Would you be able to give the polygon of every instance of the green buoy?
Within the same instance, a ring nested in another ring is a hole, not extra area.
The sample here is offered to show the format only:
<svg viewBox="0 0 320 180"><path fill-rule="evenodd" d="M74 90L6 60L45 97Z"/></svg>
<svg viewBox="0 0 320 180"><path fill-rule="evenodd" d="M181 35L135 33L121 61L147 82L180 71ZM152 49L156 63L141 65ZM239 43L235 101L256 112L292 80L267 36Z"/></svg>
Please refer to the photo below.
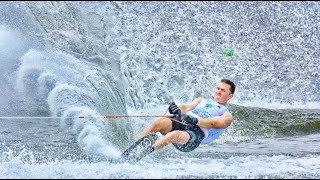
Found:
<svg viewBox="0 0 320 180"><path fill-rule="evenodd" d="M234 55L234 49L227 49L223 51L223 55L229 57L235 56Z"/></svg>

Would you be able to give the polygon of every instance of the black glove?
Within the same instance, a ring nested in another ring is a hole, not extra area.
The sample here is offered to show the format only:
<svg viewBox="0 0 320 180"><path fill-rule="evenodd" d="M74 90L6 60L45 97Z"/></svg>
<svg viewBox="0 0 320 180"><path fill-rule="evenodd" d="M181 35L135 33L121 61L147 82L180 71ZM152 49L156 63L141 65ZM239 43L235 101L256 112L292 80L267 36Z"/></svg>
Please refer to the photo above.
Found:
<svg viewBox="0 0 320 180"><path fill-rule="evenodd" d="M178 107L174 102L170 102L169 105L169 110L170 114L176 114L180 116L181 115L181 111Z"/></svg>
<svg viewBox="0 0 320 180"><path fill-rule="evenodd" d="M196 125L198 123L198 119L194 117L186 115L182 115L181 118L181 122L185 123L186 124L191 124Z"/></svg>

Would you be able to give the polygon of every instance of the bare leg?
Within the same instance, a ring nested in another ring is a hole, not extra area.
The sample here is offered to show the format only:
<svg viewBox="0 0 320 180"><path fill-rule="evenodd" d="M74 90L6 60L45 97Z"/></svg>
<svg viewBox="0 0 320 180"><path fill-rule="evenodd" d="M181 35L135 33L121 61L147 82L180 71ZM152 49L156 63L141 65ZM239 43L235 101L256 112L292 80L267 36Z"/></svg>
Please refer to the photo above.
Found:
<svg viewBox="0 0 320 180"><path fill-rule="evenodd" d="M165 117L163 117L158 119L154 122L139 135L137 139L140 139L146 135L151 133L160 132L164 134L165 134L171 131L172 129L172 122L169 118Z"/></svg>
<svg viewBox="0 0 320 180"><path fill-rule="evenodd" d="M170 132L165 135L162 139L158 139L153 146L156 150L160 149L164 147L170 143L172 143L183 144L187 142L190 138L189 134L186 132L184 131L176 130L171 132Z"/></svg>

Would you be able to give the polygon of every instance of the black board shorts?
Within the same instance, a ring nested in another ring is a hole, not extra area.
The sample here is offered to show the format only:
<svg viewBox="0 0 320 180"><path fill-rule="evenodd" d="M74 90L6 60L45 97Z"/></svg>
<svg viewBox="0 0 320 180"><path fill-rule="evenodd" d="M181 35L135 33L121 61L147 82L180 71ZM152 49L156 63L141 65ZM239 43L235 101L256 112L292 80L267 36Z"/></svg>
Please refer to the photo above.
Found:
<svg viewBox="0 0 320 180"><path fill-rule="evenodd" d="M183 144L180 144L172 143L177 149L183 152L189 152L193 150L198 147L203 139L204 139L205 135L201 128L197 125L191 125L191 124L187 126L183 124L173 121L172 122L172 130L170 131L179 130L185 131L189 134L190 138L187 143Z"/></svg>

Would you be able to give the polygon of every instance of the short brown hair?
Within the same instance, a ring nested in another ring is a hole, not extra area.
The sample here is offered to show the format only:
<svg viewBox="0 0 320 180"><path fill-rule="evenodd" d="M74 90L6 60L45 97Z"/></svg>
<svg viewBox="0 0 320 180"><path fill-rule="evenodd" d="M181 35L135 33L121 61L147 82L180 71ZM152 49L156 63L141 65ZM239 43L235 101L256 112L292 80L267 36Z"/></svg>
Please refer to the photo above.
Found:
<svg viewBox="0 0 320 180"><path fill-rule="evenodd" d="M226 84L230 85L231 89L230 87L231 94L234 94L236 86L235 86L234 82L230 81L232 80L226 79L221 79L221 82Z"/></svg>

